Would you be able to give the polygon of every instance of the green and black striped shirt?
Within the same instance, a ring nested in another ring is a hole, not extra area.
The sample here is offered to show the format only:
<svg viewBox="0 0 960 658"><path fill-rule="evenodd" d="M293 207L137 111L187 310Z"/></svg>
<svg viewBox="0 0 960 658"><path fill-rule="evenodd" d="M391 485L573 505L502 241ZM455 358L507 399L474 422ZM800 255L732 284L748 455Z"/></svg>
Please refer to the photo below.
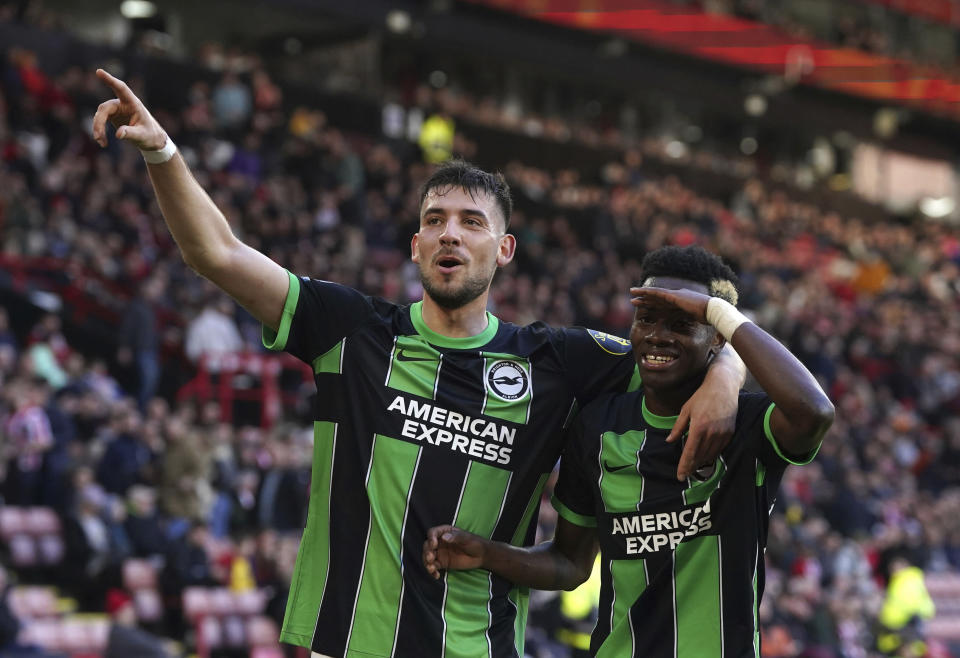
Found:
<svg viewBox="0 0 960 658"><path fill-rule="evenodd" d="M522 656L527 604L526 592L485 571L451 572L437 582L422 568L421 547L430 526L450 523L492 539L527 546L533 542L542 488L561 451L563 430L576 404L583 405L603 393L626 390L636 374L628 343L623 339L584 329L555 329L539 323L520 328L488 314L488 329L475 337L451 339L434 333L423 323L420 304L398 306L332 283L292 277L279 331L263 331L267 347L285 350L313 366L318 391L314 406L315 440L310 504L280 639L335 657L469 658Z"/></svg>
<svg viewBox="0 0 960 658"><path fill-rule="evenodd" d="M781 478L788 463L808 463L817 451L797 461L784 456L770 430L769 419L774 406L765 394L741 393L735 435L715 463L684 482L676 481L676 471L683 445L665 443L676 417L659 417L647 411L641 392L604 396L586 407L569 429L553 503L562 517L578 525L597 528L602 560L599 620L591 639L591 653L599 658L739 658L760 655L757 611L764 587L763 554L766 542L769 516Z"/></svg>

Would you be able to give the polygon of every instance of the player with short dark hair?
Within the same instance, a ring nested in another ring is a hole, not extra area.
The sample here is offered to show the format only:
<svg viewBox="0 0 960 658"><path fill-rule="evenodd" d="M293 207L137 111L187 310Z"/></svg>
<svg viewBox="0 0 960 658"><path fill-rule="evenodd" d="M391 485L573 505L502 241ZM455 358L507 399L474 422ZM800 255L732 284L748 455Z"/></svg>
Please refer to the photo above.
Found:
<svg viewBox="0 0 960 658"><path fill-rule="evenodd" d="M733 274L720 259L698 247L667 247L651 253L643 263L643 287L633 289L636 312L631 332L632 350L644 381L641 391L604 395L585 407L569 431L553 502L560 516L554 540L528 549L509 546L448 526L432 528L424 545L424 563L435 577L444 569L487 569L517 584L544 589L573 589L588 578L598 546L603 560L599 618L591 640L591 654L599 657L690 658L760 655L757 611L764 587L763 555L770 513L784 468L812 460L833 418L834 408L811 374L782 345L734 309L736 295ZM729 339L765 392L741 394L734 439L716 460L679 482L673 475L682 447L664 441L680 408L701 383L709 364Z"/></svg>
<svg viewBox="0 0 960 658"><path fill-rule="evenodd" d="M194 178L162 128L122 81L97 71L118 97L102 104L94 119L93 136L105 146L107 120L117 126L117 136L142 149L163 216L188 265L228 293L263 323L266 346L288 351L312 366L318 393L313 409L315 439L309 511L288 599L281 640L326 656L427 657L522 656L527 594L505 579L478 572L453 574L439 583L429 577L418 556L428 527L453 522L485 537L521 546L533 542L540 492L560 453L562 429L574 408L605 392L626 390L634 374L627 341L595 331L551 328L541 323L520 327L501 321L485 309L494 272L512 260L517 242L506 230L512 205L504 179L460 162L439 168L423 188L419 230L411 239L411 260L419 266L424 299L402 307L335 283L296 276L234 237L226 220ZM698 404L688 405L690 436L680 474L691 471L728 440L743 376L734 356L711 371L711 383L703 387ZM677 437L688 424L685 416L677 425Z"/></svg>

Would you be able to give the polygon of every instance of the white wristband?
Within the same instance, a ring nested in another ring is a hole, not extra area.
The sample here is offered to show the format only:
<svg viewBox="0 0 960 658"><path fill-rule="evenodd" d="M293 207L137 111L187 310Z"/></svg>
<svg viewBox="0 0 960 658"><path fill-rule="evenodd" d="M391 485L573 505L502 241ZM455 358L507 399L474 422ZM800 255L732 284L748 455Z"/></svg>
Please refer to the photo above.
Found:
<svg viewBox="0 0 960 658"><path fill-rule="evenodd" d="M156 150L140 150L145 161L149 164L160 164L169 161L178 150L175 144L168 136L162 149Z"/></svg>
<svg viewBox="0 0 960 658"><path fill-rule="evenodd" d="M734 333L743 323L750 322L750 320L727 301L718 297L711 297L708 302L706 310L706 320L710 324L727 340L731 340Z"/></svg>

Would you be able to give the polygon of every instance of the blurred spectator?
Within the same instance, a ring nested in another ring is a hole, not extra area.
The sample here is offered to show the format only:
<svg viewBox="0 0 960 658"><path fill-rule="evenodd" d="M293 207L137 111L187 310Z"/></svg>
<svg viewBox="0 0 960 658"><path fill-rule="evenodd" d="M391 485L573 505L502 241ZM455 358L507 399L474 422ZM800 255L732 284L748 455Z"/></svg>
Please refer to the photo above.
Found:
<svg viewBox="0 0 960 658"><path fill-rule="evenodd" d="M218 126L229 131L238 129L250 118L252 110L252 98L250 89L239 77L235 72L227 71L212 92L212 105L214 120Z"/></svg>
<svg viewBox="0 0 960 658"><path fill-rule="evenodd" d="M115 588L107 591L105 610L111 618L110 628L104 658L129 658L135 656L139 658L171 658L174 654L168 647L173 643L164 640L138 627L136 615L132 597L123 590Z"/></svg>
<svg viewBox="0 0 960 658"><path fill-rule="evenodd" d="M424 161L430 164L438 164L449 160L453 154L455 129L453 118L446 112L441 110L432 114L425 119L421 127L418 143L422 151Z"/></svg>
<svg viewBox="0 0 960 658"><path fill-rule="evenodd" d="M362 216L362 203L365 174L362 162L341 133L335 130L330 130L327 135L327 143L328 153L324 167L328 174L332 179L335 197L338 201L339 213L342 218L349 223L357 224Z"/></svg>
<svg viewBox="0 0 960 658"><path fill-rule="evenodd" d="M196 364L203 356L215 356L243 351L244 343L233 317L235 305L228 297L219 294L205 304L201 312L187 324L184 347L187 357Z"/></svg>
<svg viewBox="0 0 960 658"><path fill-rule="evenodd" d="M133 365L136 371L138 386L137 398L141 410L145 409L148 402L154 395L161 376L161 367L159 359L159 328L154 306L159 300L164 290L163 281L158 277L152 277L141 286L138 294L130 303L125 312L117 339L119 347L116 360L122 365Z"/></svg>
<svg viewBox="0 0 960 658"><path fill-rule="evenodd" d="M204 437L194 428L187 424L181 416L173 416L166 424L167 446L163 458L160 485L160 499L163 512L178 523L168 526L168 537L176 542L182 534L181 530L191 524L197 524L208 519L213 502L213 490L209 479L211 475L211 456Z"/></svg>
<svg viewBox="0 0 960 658"><path fill-rule="evenodd" d="M271 467L264 474L258 494L258 513L259 527L284 532L296 531L302 528L305 522L309 487L309 471L295 463L292 447L282 440L274 439L270 444L270 450L273 460Z"/></svg>
<svg viewBox="0 0 960 658"><path fill-rule="evenodd" d="M877 648L885 655L910 656L924 657L926 650L922 626L924 621L934 617L935 607L925 586L923 571L903 558L897 557L890 563L890 577L886 596L879 618L881 629L878 635Z"/></svg>
<svg viewBox="0 0 960 658"><path fill-rule="evenodd" d="M105 450L97 468L97 480L110 494L124 495L132 485L142 483L150 478L150 469L155 458L150 448L143 439L143 422L140 413L134 409L126 408L118 412L113 422L112 435L107 441Z"/></svg>
<svg viewBox="0 0 960 658"><path fill-rule="evenodd" d="M193 523L181 541L170 543L161 580L162 588L167 597L178 605L184 588L191 586L211 586L216 584L211 567L211 563L206 550L206 546L209 540L209 532L203 523Z"/></svg>
<svg viewBox="0 0 960 658"><path fill-rule="evenodd" d="M152 488L138 484L130 487L127 497L128 510L124 523L124 527L126 534L129 539L132 552L136 557L145 557L165 554L167 547L166 537L161 518L158 511L155 492Z"/></svg>
<svg viewBox="0 0 960 658"><path fill-rule="evenodd" d="M120 581L119 569L124 556L123 548L115 543L116 538L105 518L110 512L111 499L96 484L89 484L78 492L75 511L67 516L64 529L66 556L62 570L63 581L86 609L94 609L103 602L106 590Z"/></svg>
<svg viewBox="0 0 960 658"><path fill-rule="evenodd" d="M43 407L43 389L35 383L22 381L9 386L6 395L11 412L5 423L4 432L6 438L7 476L3 486L4 495L8 504L29 506L41 504L43 493L43 470L44 456L54 445L54 438L48 417Z"/></svg>

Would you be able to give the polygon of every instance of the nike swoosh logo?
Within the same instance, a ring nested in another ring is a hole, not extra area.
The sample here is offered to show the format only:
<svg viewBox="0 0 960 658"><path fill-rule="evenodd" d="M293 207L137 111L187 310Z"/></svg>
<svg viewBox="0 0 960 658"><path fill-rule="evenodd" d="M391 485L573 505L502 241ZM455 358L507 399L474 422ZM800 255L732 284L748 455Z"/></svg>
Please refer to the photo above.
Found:
<svg viewBox="0 0 960 658"><path fill-rule="evenodd" d="M604 467L607 471L611 473L635 466L634 464L628 464L617 466L612 466L604 459Z"/></svg>
<svg viewBox="0 0 960 658"><path fill-rule="evenodd" d="M434 359L426 358L414 357L406 355L402 349L397 352L397 360L407 362L427 362L434 361Z"/></svg>

